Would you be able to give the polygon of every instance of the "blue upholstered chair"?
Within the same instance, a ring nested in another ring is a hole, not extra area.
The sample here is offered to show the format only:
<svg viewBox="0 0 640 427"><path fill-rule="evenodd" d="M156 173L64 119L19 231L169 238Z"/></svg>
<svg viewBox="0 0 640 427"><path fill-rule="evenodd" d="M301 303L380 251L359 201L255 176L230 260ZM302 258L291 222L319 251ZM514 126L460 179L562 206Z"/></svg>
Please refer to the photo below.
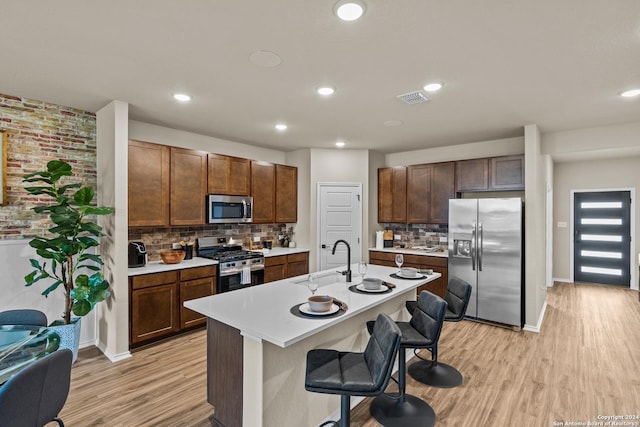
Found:
<svg viewBox="0 0 640 427"><path fill-rule="evenodd" d="M63 408L69 394L72 353L70 349L59 349L28 366L16 374L0 387L0 426L21 427L41 427L52 421L56 421L60 427L64 427L63 421L58 418L59 413Z"/></svg>
<svg viewBox="0 0 640 427"><path fill-rule="evenodd" d="M47 318L45 314L39 310L27 309L18 309L14 310L9 310L0 312L0 325L24 325L47 326Z"/></svg>

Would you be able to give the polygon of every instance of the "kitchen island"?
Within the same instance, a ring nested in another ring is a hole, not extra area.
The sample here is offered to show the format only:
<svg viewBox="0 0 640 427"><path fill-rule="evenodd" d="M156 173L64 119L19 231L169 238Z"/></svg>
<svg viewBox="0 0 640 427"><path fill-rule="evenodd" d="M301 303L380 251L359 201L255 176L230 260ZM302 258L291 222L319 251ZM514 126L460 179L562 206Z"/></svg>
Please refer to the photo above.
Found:
<svg viewBox="0 0 640 427"><path fill-rule="evenodd" d="M412 280L393 278L389 275L396 272L398 268L370 265L366 277L377 277L396 286L388 293L357 293L348 289L362 280L356 273L352 283L345 283L344 277L332 270L318 273L320 285L317 293L330 295L346 303L349 308L330 316L304 316L295 308L312 294L306 287L306 275L185 302L186 307L207 316L208 351L207 364L208 400L215 408L214 417L227 427L248 426L318 425L330 416L339 413L340 397L306 392L304 388L306 353L312 348L329 348L345 351L363 351L369 338L366 329L366 321L375 319L378 313L383 312L398 320L409 318L404 307L405 300L414 300L416 288L440 277L438 273Z"/></svg>

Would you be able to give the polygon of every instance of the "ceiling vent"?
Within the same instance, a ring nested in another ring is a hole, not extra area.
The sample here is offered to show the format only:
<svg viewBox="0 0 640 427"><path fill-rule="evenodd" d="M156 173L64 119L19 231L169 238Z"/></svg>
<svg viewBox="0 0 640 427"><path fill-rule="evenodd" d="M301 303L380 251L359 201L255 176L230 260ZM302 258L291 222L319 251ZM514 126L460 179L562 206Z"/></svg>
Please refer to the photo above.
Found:
<svg viewBox="0 0 640 427"><path fill-rule="evenodd" d="M414 92L410 92L405 94L399 95L396 97L405 103L410 105L423 103L428 101L431 99L427 95L420 91L416 91Z"/></svg>

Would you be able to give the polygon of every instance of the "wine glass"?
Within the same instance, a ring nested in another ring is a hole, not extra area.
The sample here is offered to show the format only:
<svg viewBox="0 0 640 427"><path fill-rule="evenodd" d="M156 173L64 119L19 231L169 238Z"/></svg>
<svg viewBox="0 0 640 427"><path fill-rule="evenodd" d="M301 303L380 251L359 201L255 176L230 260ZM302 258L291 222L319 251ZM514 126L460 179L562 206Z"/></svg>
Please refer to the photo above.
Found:
<svg viewBox="0 0 640 427"><path fill-rule="evenodd" d="M307 286L310 291L311 291L312 295L314 295L318 288L318 284L317 277L315 274L309 274L307 280Z"/></svg>
<svg viewBox="0 0 640 427"><path fill-rule="evenodd" d="M360 261L358 264L358 272L361 276L363 280L365 276L367 269L367 265L364 261Z"/></svg>
<svg viewBox="0 0 640 427"><path fill-rule="evenodd" d="M395 262L400 272L401 265L402 267L404 260L404 259L402 254L397 254L395 258Z"/></svg>

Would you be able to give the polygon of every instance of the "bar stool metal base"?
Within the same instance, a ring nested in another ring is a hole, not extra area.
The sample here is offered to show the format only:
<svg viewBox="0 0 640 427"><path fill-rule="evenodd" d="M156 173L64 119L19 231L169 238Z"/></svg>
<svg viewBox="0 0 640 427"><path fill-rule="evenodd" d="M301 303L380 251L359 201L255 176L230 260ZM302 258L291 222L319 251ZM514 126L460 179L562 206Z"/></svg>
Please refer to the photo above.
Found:
<svg viewBox="0 0 640 427"><path fill-rule="evenodd" d="M460 385L463 381L463 376L458 370L451 366L440 362L435 363L428 361L420 361L410 365L408 368L409 375L415 380L427 385L440 388L452 388Z"/></svg>
<svg viewBox="0 0 640 427"><path fill-rule="evenodd" d="M374 398L370 406L370 413L378 422L386 427L430 427L435 425L436 417L435 413L431 406L422 400L414 396L406 394L404 396L404 402L400 402L400 398L393 398L382 394Z"/></svg>

